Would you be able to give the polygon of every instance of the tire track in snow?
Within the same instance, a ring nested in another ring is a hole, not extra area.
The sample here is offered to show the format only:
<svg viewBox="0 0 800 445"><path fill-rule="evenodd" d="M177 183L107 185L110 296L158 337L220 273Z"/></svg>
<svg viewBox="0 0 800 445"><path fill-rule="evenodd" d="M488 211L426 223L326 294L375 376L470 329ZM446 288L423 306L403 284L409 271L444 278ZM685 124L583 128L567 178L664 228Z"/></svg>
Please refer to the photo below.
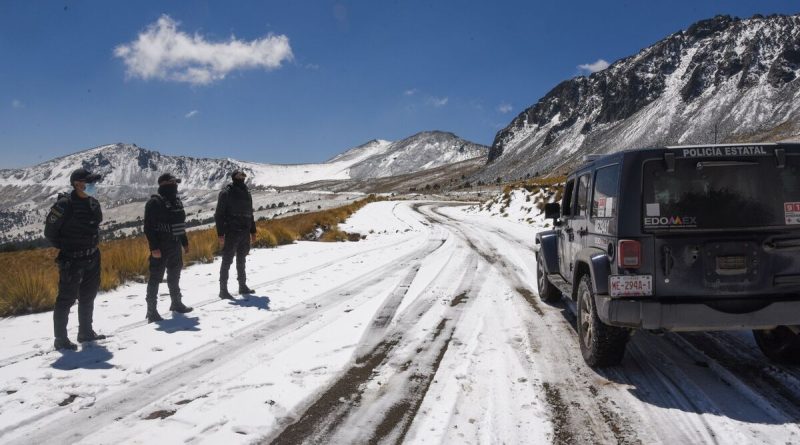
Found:
<svg viewBox="0 0 800 445"><path fill-rule="evenodd" d="M700 362L704 362L725 381L748 397L751 401L773 416L777 420L800 423L800 382L796 370L769 362L756 347L727 332L694 332L692 333L670 334L665 338L680 348L684 348Z"/></svg>
<svg viewBox="0 0 800 445"><path fill-rule="evenodd" d="M586 372L579 372L574 376L581 365L576 362L573 347L564 342L564 327L568 338L576 338L574 332L563 318L542 326L542 321L550 321L542 309L541 301L533 297L533 292L529 290L522 268L505 258L512 252L524 248L519 239L503 235L496 231L486 231L479 233L477 229L452 218L433 208L430 215L434 221L460 234L482 257L491 259L490 263L509 282L509 287L516 290L520 300L534 310L538 317L529 317L527 324L532 328L528 331L529 341L539 351L533 351L546 360L533 364L536 368L544 371L546 380L542 385L543 399L550 407L554 443L574 443L574 440L641 444L635 425L620 411L612 408L599 394L597 388L590 384L591 378ZM528 363L529 359L522 351L518 351L520 363ZM503 244L491 241L490 236L500 238ZM553 327L562 332L551 332ZM578 350L577 358L582 358ZM553 338L546 342L545 338Z"/></svg>
<svg viewBox="0 0 800 445"><path fill-rule="evenodd" d="M443 239L429 239L426 244L388 264L371 269L348 283L291 307L274 319L253 323L234 332L230 340L209 344L159 364L160 371L132 384L127 388L98 401L91 407L70 415L69 425L63 425L63 410L51 409L23 421L0 430L0 437L52 416L56 417L50 423L24 435L10 443L70 443L75 442L123 417L132 414L151 403L158 400L196 380L201 376L229 363L227 359L259 347L264 339L274 339L312 321L314 316L325 311L331 306L335 307L353 299L366 290L379 284L397 271L399 264L422 259L445 244Z"/></svg>
<svg viewBox="0 0 800 445"><path fill-rule="evenodd" d="M391 329L383 335L377 345L367 353L357 357L353 366L309 405L295 421L282 430L264 439L264 443L282 444L331 442L338 443L363 442L367 443L402 442L409 429L448 348L462 311L469 303L468 291L474 287L474 282L480 274L476 273L477 261L468 257L465 264L454 265L448 260L433 280L453 283L453 275L460 275L455 297L451 298L432 333L424 338L406 338L414 326L424 322L423 317L439 299L420 296L399 315ZM372 321L377 322L379 329L365 333L366 338L380 333L385 319L380 312ZM396 308L402 299L398 294L388 299L383 308ZM418 273L410 273L403 282L410 284ZM384 383L374 383L382 375L386 377Z"/></svg>

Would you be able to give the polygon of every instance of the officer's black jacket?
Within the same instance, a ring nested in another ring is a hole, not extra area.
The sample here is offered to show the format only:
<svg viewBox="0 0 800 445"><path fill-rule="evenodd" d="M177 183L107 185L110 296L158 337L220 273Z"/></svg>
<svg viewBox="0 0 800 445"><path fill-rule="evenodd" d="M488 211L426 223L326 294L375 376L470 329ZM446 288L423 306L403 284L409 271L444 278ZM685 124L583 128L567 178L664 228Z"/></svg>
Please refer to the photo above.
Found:
<svg viewBox="0 0 800 445"><path fill-rule="evenodd" d="M151 251L161 249L164 242L179 242L183 246L188 246L188 240L185 230L185 224L186 216L182 201L178 198L170 199L160 195L152 195L145 206L144 231Z"/></svg>
<svg viewBox="0 0 800 445"><path fill-rule="evenodd" d="M246 231L250 233L256 233L256 228L253 211L252 200L252 196L245 185L227 184L219 194L218 202L214 216L218 235L221 236L231 232Z"/></svg>
<svg viewBox="0 0 800 445"><path fill-rule="evenodd" d="M53 246L66 252L86 250L97 247L99 240L99 226L102 221L102 214L100 203L94 197L80 198L74 190L71 194L61 194L57 201L51 208L45 223L44 235Z"/></svg>

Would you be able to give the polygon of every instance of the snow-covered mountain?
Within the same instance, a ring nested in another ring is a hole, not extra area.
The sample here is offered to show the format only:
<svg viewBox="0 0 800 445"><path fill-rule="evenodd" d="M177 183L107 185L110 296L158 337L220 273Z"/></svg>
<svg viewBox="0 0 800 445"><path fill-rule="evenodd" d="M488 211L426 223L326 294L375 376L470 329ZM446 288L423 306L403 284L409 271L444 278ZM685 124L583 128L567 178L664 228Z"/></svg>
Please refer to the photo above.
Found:
<svg viewBox="0 0 800 445"><path fill-rule="evenodd" d="M437 131L420 132L405 139L391 143L384 141L375 141L365 146L358 147L339 156L343 157L356 156L370 152L370 156L362 158L350 167L350 178L358 179L387 177L416 172L488 155L488 147L470 142L460 138L453 133Z"/></svg>
<svg viewBox="0 0 800 445"><path fill-rule="evenodd" d="M355 163L362 161L373 156L385 153L386 151L392 143L391 141L381 140L375 139L346 151L330 159L325 163L333 163L345 161L351 161Z"/></svg>
<svg viewBox="0 0 800 445"><path fill-rule="evenodd" d="M487 178L518 178L530 175L550 173L572 163L585 153L605 153L631 148L658 145L711 143L715 140L729 142L776 140L796 137L800 131L800 15L775 16L756 16L745 20L724 16L698 22L687 29L673 34L633 56L617 61L605 70L562 82L532 106L520 113L508 126L497 133L489 154L489 164L480 176Z"/></svg>
<svg viewBox="0 0 800 445"><path fill-rule="evenodd" d="M3 233L0 242L28 238L40 232L39 226L58 193L69 190L69 175L76 168L83 167L103 175L99 195L106 209L145 199L157 189L157 179L163 172L171 172L182 179L181 190L186 201L199 200L207 201L210 193L221 188L229 179L230 172L239 169L247 172L250 185L266 187L287 187L314 182L333 180L376 178L419 171L486 155L488 148L463 140L450 133L424 132L398 142L375 140L349 150L324 163L287 165L267 164L239 161L232 159L214 159L166 155L131 144L120 143L102 146L61 157L28 168L0 170L0 229Z"/></svg>

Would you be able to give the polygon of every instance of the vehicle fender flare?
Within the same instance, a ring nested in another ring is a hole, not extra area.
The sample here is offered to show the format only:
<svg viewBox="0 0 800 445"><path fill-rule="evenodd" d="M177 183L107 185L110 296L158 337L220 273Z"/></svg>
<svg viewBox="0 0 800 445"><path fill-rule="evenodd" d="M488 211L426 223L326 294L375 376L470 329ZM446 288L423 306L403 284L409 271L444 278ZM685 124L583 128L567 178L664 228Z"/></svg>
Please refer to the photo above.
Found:
<svg viewBox="0 0 800 445"><path fill-rule="evenodd" d="M583 269L577 265L582 263L587 268L594 287L595 294L608 294L608 279L611 273L611 262L606 252L597 248L583 248L576 257L576 265L574 272L573 283L578 283L580 277L578 275Z"/></svg>
<svg viewBox="0 0 800 445"><path fill-rule="evenodd" d="M556 231L551 230L537 233L535 239L535 251L541 253L544 260L543 266L546 273L550 274L559 272L558 259L558 237Z"/></svg>

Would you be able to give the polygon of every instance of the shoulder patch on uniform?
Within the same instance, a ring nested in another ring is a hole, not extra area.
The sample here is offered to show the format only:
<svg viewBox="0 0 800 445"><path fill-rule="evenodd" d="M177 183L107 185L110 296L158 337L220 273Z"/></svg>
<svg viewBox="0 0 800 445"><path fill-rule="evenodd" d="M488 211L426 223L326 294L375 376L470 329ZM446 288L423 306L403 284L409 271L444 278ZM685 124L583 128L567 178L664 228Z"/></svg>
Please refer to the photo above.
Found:
<svg viewBox="0 0 800 445"><path fill-rule="evenodd" d="M55 208L52 208L48 216L47 221L50 223L54 223L63 215L60 211Z"/></svg>

